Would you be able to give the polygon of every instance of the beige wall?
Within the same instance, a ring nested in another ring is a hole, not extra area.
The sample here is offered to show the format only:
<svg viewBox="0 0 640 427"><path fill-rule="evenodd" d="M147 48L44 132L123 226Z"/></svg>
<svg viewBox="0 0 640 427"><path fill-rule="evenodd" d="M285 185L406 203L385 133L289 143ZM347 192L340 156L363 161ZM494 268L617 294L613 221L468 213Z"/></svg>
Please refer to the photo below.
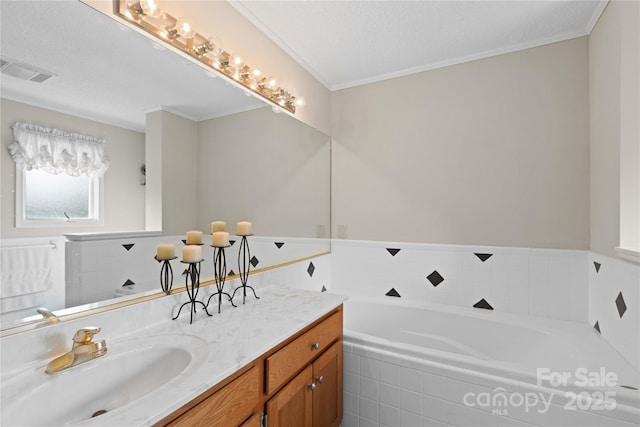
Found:
<svg viewBox="0 0 640 427"><path fill-rule="evenodd" d="M589 248L589 135L588 54L587 37L563 42L340 91L332 93L332 135L333 139L332 188L333 236L351 239L585 249Z"/></svg>
<svg viewBox="0 0 640 427"><path fill-rule="evenodd" d="M620 108L620 196L621 200L620 211L620 247L637 251L640 260L640 2L626 2L621 5L616 1L612 7L621 9L621 33Z"/></svg>
<svg viewBox="0 0 640 427"><path fill-rule="evenodd" d="M209 230L213 220L227 220L230 232L237 221L249 220L254 222L254 231L259 235L290 237L329 237L330 219L330 148L329 137L283 114L274 114L269 107L198 123L198 169L199 195L198 224L200 230Z"/></svg>
<svg viewBox="0 0 640 427"><path fill-rule="evenodd" d="M640 72L638 65L639 33L639 7L637 2L612 1L607 6L589 38L590 105L590 118L591 176L590 186L591 214L591 250L616 258L615 248L620 244L621 217L631 227L629 233L638 242L638 218L640 214L640 158L638 126L640 111L638 104L638 76ZM628 195L621 200L621 192Z"/></svg>
<svg viewBox="0 0 640 427"><path fill-rule="evenodd" d="M197 222L198 201L197 197L198 189L201 184L198 180L198 154L197 150L198 136L197 123L169 112L162 110L147 114L147 162L148 190L152 196L148 198L147 217L152 224L162 224L161 231L166 235L179 235L196 228Z"/></svg>
<svg viewBox="0 0 640 427"><path fill-rule="evenodd" d="M2 145L0 152L1 172L1 238L57 235L76 232L105 232L139 230L144 229L145 213L145 187L140 185L140 167L144 162L144 134L129 130L13 101L2 99L0 116ZM9 154L8 147L14 139L11 127L16 121L35 123L42 126L76 132L102 138L107 141L107 153L111 166L104 177L104 226L57 228L15 228L15 163Z"/></svg>

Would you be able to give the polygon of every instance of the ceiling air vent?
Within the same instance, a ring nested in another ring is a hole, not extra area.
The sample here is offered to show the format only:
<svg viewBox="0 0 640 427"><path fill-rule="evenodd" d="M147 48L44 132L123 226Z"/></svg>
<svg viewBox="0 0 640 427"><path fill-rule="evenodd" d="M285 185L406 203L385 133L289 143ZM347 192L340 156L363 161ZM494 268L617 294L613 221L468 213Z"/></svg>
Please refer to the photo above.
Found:
<svg viewBox="0 0 640 427"><path fill-rule="evenodd" d="M13 61L9 58L0 58L0 69L3 74L18 78L23 80L27 80L39 83L43 82L54 76L55 74L36 69L36 67Z"/></svg>

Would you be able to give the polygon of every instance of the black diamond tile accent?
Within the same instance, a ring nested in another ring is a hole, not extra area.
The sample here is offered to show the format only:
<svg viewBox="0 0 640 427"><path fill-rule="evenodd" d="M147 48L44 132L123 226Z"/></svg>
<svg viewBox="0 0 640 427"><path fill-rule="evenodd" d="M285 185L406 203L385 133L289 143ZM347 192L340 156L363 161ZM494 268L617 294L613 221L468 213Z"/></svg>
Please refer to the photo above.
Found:
<svg viewBox="0 0 640 427"><path fill-rule="evenodd" d="M311 261L307 269L307 272L311 278L313 276L315 269L315 267L313 263Z"/></svg>
<svg viewBox="0 0 640 427"><path fill-rule="evenodd" d="M616 305L620 318L622 318L627 309L622 293L620 292L617 297L615 301Z"/></svg>
<svg viewBox="0 0 640 427"><path fill-rule="evenodd" d="M386 248L387 251L393 256L394 256L402 249L392 248Z"/></svg>
<svg viewBox="0 0 640 427"><path fill-rule="evenodd" d="M279 249L286 243L283 242L274 242L275 246Z"/></svg>
<svg viewBox="0 0 640 427"><path fill-rule="evenodd" d="M437 286L444 281L444 279L435 269L432 273L427 276L427 278L431 284L435 287Z"/></svg>
<svg viewBox="0 0 640 427"><path fill-rule="evenodd" d="M251 265L255 268L259 263L259 261L254 255L250 260Z"/></svg>
<svg viewBox="0 0 640 427"><path fill-rule="evenodd" d="M401 295L394 289L396 288L392 288L385 294L386 296L395 297L401 297Z"/></svg>
<svg viewBox="0 0 640 427"><path fill-rule="evenodd" d="M598 272L599 274L599 272L601 265L600 263L594 261L594 266L597 274Z"/></svg>
<svg viewBox="0 0 640 427"><path fill-rule="evenodd" d="M325 286L323 284L321 291L322 292L326 292L327 290Z"/></svg>
<svg viewBox="0 0 640 427"><path fill-rule="evenodd" d="M599 327L599 323L600 322L596 321L593 327L599 334L601 334L600 325Z"/></svg>
<svg viewBox="0 0 640 427"><path fill-rule="evenodd" d="M126 287L131 286L135 284L136 283L129 279L127 279L127 280L122 286L122 287Z"/></svg>
<svg viewBox="0 0 640 427"><path fill-rule="evenodd" d="M187 243L186 239L183 239L182 241L185 246Z"/></svg>
<svg viewBox="0 0 640 427"><path fill-rule="evenodd" d="M237 240L229 240L229 245L232 246L233 246L236 241Z"/></svg>
<svg viewBox="0 0 640 427"><path fill-rule="evenodd" d="M493 254L483 253L473 253L483 262L487 261Z"/></svg>
<svg viewBox="0 0 640 427"><path fill-rule="evenodd" d="M122 245L128 252L135 244L131 243L133 244L122 244Z"/></svg>
<svg viewBox="0 0 640 427"><path fill-rule="evenodd" d="M478 308L484 309L493 310L493 307L483 298L475 304L474 303L473 307Z"/></svg>
<svg viewBox="0 0 640 427"><path fill-rule="evenodd" d="M228 274L227 275L227 276L231 276L235 275L234 271L232 270L230 270Z"/></svg>
<svg viewBox="0 0 640 427"><path fill-rule="evenodd" d="M621 385L621 387L632 390L638 390L638 388L633 386L625 385Z"/></svg>

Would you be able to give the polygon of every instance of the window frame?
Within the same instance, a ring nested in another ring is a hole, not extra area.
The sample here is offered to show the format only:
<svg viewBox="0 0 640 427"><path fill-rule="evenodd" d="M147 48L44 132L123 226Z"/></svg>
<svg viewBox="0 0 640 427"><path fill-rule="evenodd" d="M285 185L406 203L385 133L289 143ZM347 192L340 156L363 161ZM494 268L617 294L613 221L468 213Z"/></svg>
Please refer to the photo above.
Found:
<svg viewBox="0 0 640 427"><path fill-rule="evenodd" d="M104 176L91 176L89 210L89 218L53 219L30 219L26 218L26 196L25 198L27 168L23 165L16 165L15 206L15 228L35 228L39 227L62 228L89 226L100 226L104 225Z"/></svg>

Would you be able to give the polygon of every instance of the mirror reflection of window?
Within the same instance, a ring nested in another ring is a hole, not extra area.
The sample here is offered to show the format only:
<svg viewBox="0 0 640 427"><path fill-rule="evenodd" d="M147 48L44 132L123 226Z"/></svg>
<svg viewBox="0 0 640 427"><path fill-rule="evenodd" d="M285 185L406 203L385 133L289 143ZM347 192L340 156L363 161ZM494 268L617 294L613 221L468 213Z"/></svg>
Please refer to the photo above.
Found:
<svg viewBox="0 0 640 427"><path fill-rule="evenodd" d="M102 184L104 174L109 167L104 140L99 138L61 130L43 127L36 124L16 122L12 127L14 135L14 142L8 146L11 157L16 161L16 227L45 226L62 226L73 221L74 225L102 225Z"/></svg>
<svg viewBox="0 0 640 427"><path fill-rule="evenodd" d="M93 190L95 186L93 182L96 178L91 178L87 176L71 176L63 173L53 174L40 170L25 171L24 184L25 219L30 220L71 219L89 219L95 217L92 201L95 197Z"/></svg>

